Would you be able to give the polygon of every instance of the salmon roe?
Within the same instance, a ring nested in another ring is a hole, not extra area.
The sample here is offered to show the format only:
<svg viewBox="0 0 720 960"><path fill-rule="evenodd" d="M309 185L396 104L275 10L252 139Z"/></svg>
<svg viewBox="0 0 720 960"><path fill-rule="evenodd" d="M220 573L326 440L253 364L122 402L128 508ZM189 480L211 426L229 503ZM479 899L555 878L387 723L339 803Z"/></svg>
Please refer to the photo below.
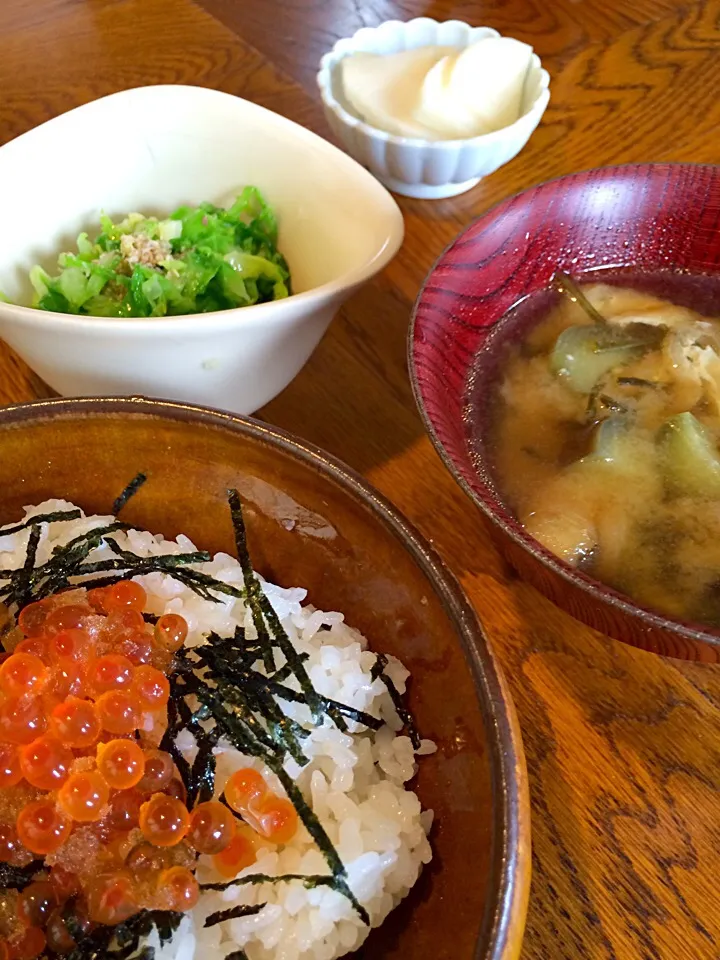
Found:
<svg viewBox="0 0 720 960"><path fill-rule="evenodd" d="M12 939L9 945L9 957L13 960L34 960L42 954L46 945L46 938L44 932L38 927L29 927L18 936Z"/></svg>
<svg viewBox="0 0 720 960"><path fill-rule="evenodd" d="M147 794L162 792L171 782L175 773L175 766L173 760L167 752L158 750L153 750L146 753L144 774L138 785L138 789Z"/></svg>
<svg viewBox="0 0 720 960"><path fill-rule="evenodd" d="M240 871L253 864L256 858L255 836L250 828L245 825L240 825L227 847L213 857L213 866L220 875L228 879L234 878Z"/></svg>
<svg viewBox="0 0 720 960"><path fill-rule="evenodd" d="M97 711L103 728L113 734L131 734L138 728L140 721L140 711L136 697L129 691L121 689L114 689L102 694L96 702Z"/></svg>
<svg viewBox="0 0 720 960"><path fill-rule="evenodd" d="M111 798L105 821L110 830L119 831L130 831L138 826L141 806L145 801L144 795L136 789L120 790Z"/></svg>
<svg viewBox="0 0 720 960"><path fill-rule="evenodd" d="M43 626L43 633L49 637L64 630L82 630L88 615L86 607L74 604L58 604L51 609L47 616Z"/></svg>
<svg viewBox="0 0 720 960"><path fill-rule="evenodd" d="M48 642L46 637L40 635L27 637L18 643L14 650L14 654L24 653L28 653L36 656L45 663L49 661Z"/></svg>
<svg viewBox="0 0 720 960"><path fill-rule="evenodd" d="M109 591L109 587L95 587L87 591L87 602L97 614L107 614L107 609L105 602L106 598Z"/></svg>
<svg viewBox="0 0 720 960"><path fill-rule="evenodd" d="M294 806L287 798L271 796L263 800L255 814L256 828L258 833L275 844L280 845L287 844L296 834L299 823L298 815Z"/></svg>
<svg viewBox="0 0 720 960"><path fill-rule="evenodd" d="M160 873L157 883L157 892L164 909L175 911L186 911L191 909L197 904L200 892L198 882L195 877L186 867L174 866Z"/></svg>
<svg viewBox="0 0 720 960"><path fill-rule="evenodd" d="M29 694L35 694L40 692L47 682L49 671L47 667L39 657L30 653L13 653L0 667L0 690L7 695L13 697L19 697Z"/></svg>
<svg viewBox="0 0 720 960"><path fill-rule="evenodd" d="M22 778L22 771L20 767L19 755L17 746L10 744L0 743L0 789L16 785Z"/></svg>
<svg viewBox="0 0 720 960"><path fill-rule="evenodd" d="M40 601L29 604L22 609L18 616L18 626L22 632L27 637L33 637L38 636L42 633L47 618L50 611L50 607L46 601Z"/></svg>
<svg viewBox="0 0 720 960"><path fill-rule="evenodd" d="M168 864L168 852L149 843L141 843L131 851L126 862L127 868L131 870L134 875L140 876L158 873L166 868Z"/></svg>
<svg viewBox="0 0 720 960"><path fill-rule="evenodd" d="M135 666L141 666L148 663L153 657L154 652L151 637L148 633L138 630L132 630L124 633L118 638L116 647L119 652L129 660Z"/></svg>
<svg viewBox="0 0 720 960"><path fill-rule="evenodd" d="M47 709L55 705L70 697L82 698L85 694L85 669L83 664L73 661L67 660L57 664L54 674L48 685L44 694L44 702Z"/></svg>
<svg viewBox="0 0 720 960"><path fill-rule="evenodd" d="M177 777L173 777L162 792L167 795L185 803L187 799L187 790L182 780Z"/></svg>
<svg viewBox="0 0 720 960"><path fill-rule="evenodd" d="M117 790L126 790L134 786L142 779L145 768L145 755L142 749L136 742L129 740L116 739L99 747L97 764L99 772L110 787Z"/></svg>
<svg viewBox="0 0 720 960"><path fill-rule="evenodd" d="M147 595L145 589L139 584L131 580L120 581L109 588L108 592L105 598L105 605L109 612L113 607L128 607L135 610L142 611L147 602Z"/></svg>
<svg viewBox="0 0 720 960"><path fill-rule="evenodd" d="M220 853L230 844L236 832L236 821L232 813L221 803L217 801L209 801L197 805L191 814L188 840L199 853L213 855Z"/></svg>
<svg viewBox="0 0 720 960"><path fill-rule="evenodd" d="M36 854L44 856L57 850L64 844L70 834L71 822L67 815L57 808L54 802L49 799L40 799L26 805L20 812L17 818L17 831L20 842L29 850Z"/></svg>
<svg viewBox="0 0 720 960"><path fill-rule="evenodd" d="M128 658L117 654L107 654L91 662L88 672L88 682L91 688L97 695L118 688L130 688L134 674L134 666Z"/></svg>
<svg viewBox="0 0 720 960"><path fill-rule="evenodd" d="M20 749L19 753L20 765L23 774L28 783L40 789L50 791L58 788L65 782L74 758L71 750L51 735L43 735Z"/></svg>
<svg viewBox="0 0 720 960"><path fill-rule="evenodd" d="M141 631L145 629L145 622L142 613L137 609L129 607L114 607L109 610L106 622L106 627L109 634L114 637L118 638L125 634L136 631Z"/></svg>
<svg viewBox="0 0 720 960"><path fill-rule="evenodd" d="M225 787L225 797L230 807L237 812L243 814L251 810L265 798L269 791L266 782L260 773L252 768L243 768L234 772L228 780Z"/></svg>
<svg viewBox="0 0 720 960"><path fill-rule="evenodd" d="M190 819L187 808L179 799L162 794L155 794L141 807L139 825L145 839L156 846L167 847L173 846L181 841L185 836L189 828Z"/></svg>
<svg viewBox="0 0 720 960"><path fill-rule="evenodd" d="M68 927L62 908L58 908L51 915L47 924L46 931L47 945L50 950L62 956L71 953L77 945ZM75 904L73 910L74 926L84 933L88 933L90 925L82 904Z"/></svg>
<svg viewBox="0 0 720 960"><path fill-rule="evenodd" d="M61 866L57 865L52 868L50 875L49 881L56 891L59 901L63 902L79 893L81 888L79 879L77 875Z"/></svg>
<svg viewBox="0 0 720 960"><path fill-rule="evenodd" d="M128 856L133 848L134 842L129 833L121 833L112 836L110 840L104 844L100 855L103 861L112 868L124 867Z"/></svg>
<svg viewBox="0 0 720 960"><path fill-rule="evenodd" d="M60 663L66 660L80 660L85 658L91 649L91 641L85 630L70 628L58 632L49 638L47 645L47 652L49 657L53 662Z"/></svg>
<svg viewBox="0 0 720 960"><path fill-rule="evenodd" d="M180 615L170 613L164 615L159 618L155 626L155 637L159 645L174 653L182 647L187 637L188 631L187 621Z"/></svg>
<svg viewBox="0 0 720 960"><path fill-rule="evenodd" d="M144 710L156 710L166 705L170 695L170 684L165 674L150 665L143 665L136 669L132 686L132 690Z"/></svg>
<svg viewBox="0 0 720 960"><path fill-rule="evenodd" d="M89 883L87 891L88 914L90 919L95 922L107 925L115 925L121 923L138 911L139 905L132 876L129 871L123 870L98 876Z"/></svg>
<svg viewBox="0 0 720 960"><path fill-rule="evenodd" d="M0 824L0 862L8 863L15 866L21 866L26 859L30 859L20 843L17 832L14 826L10 824Z"/></svg>
<svg viewBox="0 0 720 960"><path fill-rule="evenodd" d="M39 735L43 733L47 725L47 721L42 702L36 697L9 697L0 704L0 740L16 744L26 744L31 742Z"/></svg>
<svg viewBox="0 0 720 960"><path fill-rule="evenodd" d="M94 822L100 820L108 803L110 795L110 789L100 772L93 770L74 772L58 792L58 803L64 813L74 821L83 822Z"/></svg>
<svg viewBox="0 0 720 960"><path fill-rule="evenodd" d="M53 708L50 717L50 727L55 736L66 746L78 749L85 749L91 747L99 738L101 730L101 723L96 706L92 701L74 697L70 697Z"/></svg>
<svg viewBox="0 0 720 960"><path fill-rule="evenodd" d="M18 905L18 915L26 926L33 926L44 927L54 909L58 906L59 902L56 889L47 881L36 881L27 885L20 895Z"/></svg>
<svg viewBox="0 0 720 960"><path fill-rule="evenodd" d="M140 584L127 580L86 592L80 587L26 606L19 614L13 653L0 654L0 792L8 790L9 804L0 794L0 811L11 810L9 823L0 822L0 862L21 867L48 856L45 867L21 893L13 908L20 925L0 934L0 960L33 960L47 950L60 957L76 950L75 935L91 930L93 924L117 925L143 909L185 911L195 906L201 893L193 871L198 852L220 859L228 878L255 860L255 833L215 799L188 810L186 787L170 754L156 747L166 727L170 683L165 673L187 637L188 623L178 614L165 614L151 628L143 618L147 595ZM260 774L250 771L247 777L236 776L229 790L238 804L274 800ZM273 829L263 825L264 833L277 833L282 813L270 806L257 816L278 820ZM68 921L67 903L71 903L73 922ZM10 791L18 787L18 801Z"/></svg>

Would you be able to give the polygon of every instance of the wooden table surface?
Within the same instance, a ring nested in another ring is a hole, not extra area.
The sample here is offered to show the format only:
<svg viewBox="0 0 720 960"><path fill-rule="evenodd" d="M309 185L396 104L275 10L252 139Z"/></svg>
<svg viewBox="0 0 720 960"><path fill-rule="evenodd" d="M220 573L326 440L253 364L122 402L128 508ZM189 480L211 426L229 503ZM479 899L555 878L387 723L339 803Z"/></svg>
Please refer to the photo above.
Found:
<svg viewBox="0 0 720 960"><path fill-rule="evenodd" d="M401 0L0 0L0 142L94 97L141 84L176 81L214 87L252 99L329 137L313 81L318 60L336 39L388 18L427 15L489 25L532 44L551 73L552 102L540 127L520 156L463 197L439 202L401 201L408 231L404 247L390 269L349 301L300 377L259 415L329 450L366 475L432 540L471 596L507 675L523 728L532 795L534 872L524 954L527 960L720 958L720 668L671 662L625 647L578 624L513 577L491 545L475 510L443 467L424 434L408 383L405 354L409 313L420 283L437 255L468 222L500 199L541 180L606 163L659 160L720 161L720 0L489 0L485 3ZM49 393L21 362L0 344L0 402L16 402ZM102 163L103 144L95 144L90 162Z"/></svg>

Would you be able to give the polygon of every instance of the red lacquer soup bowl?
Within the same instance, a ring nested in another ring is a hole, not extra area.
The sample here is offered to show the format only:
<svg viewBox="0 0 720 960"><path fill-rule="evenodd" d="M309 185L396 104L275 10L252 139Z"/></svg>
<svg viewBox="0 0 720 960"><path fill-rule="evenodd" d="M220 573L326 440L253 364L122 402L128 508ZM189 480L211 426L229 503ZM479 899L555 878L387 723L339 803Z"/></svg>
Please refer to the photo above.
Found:
<svg viewBox="0 0 720 960"><path fill-rule="evenodd" d="M644 607L559 560L525 532L503 500L494 478L491 454L483 441L484 425L506 348L542 315L529 309L506 313L528 295L547 289L556 270L587 280L587 271L597 271L592 279L636 285L651 277L655 291L711 315L720 315L720 166L685 164L644 164L604 168L567 176L530 189L501 203L472 224L442 255L428 277L416 303L409 338L409 360L415 396L431 438L452 474L491 521L498 544L523 578L578 619L617 639L666 656L720 662L720 629L667 618ZM468 409L471 377L473 404L472 430ZM679 299L672 291L682 289Z"/></svg>

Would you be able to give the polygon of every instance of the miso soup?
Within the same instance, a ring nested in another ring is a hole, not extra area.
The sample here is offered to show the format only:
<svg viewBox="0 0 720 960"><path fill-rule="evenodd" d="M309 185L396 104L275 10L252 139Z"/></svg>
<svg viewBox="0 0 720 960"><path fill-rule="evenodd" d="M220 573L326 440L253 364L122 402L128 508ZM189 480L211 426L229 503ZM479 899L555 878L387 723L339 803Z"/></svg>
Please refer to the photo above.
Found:
<svg viewBox="0 0 720 960"><path fill-rule="evenodd" d="M661 613L711 625L720 624L720 280L663 275L625 280L627 287L605 282L577 286L567 278L557 284L559 290L530 297L509 317L519 334L500 361L491 401L470 385L469 410L473 443L491 463L498 492L530 533L561 559Z"/></svg>

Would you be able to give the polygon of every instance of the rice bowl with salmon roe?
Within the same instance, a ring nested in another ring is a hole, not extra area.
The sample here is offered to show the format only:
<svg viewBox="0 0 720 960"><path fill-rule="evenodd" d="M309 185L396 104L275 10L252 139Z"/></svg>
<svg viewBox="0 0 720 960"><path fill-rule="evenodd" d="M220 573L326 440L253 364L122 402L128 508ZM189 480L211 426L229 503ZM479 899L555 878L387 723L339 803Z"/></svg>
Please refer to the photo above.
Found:
<svg viewBox="0 0 720 960"><path fill-rule="evenodd" d="M322 612L305 603L306 590L275 587L251 571L239 501L230 497L239 556L203 554L183 535L173 541L119 524L113 516L89 516L61 499L27 508L24 520L0 530L0 589L7 611L2 643L9 654L0 667L0 944L0 960L48 956L236 960L330 960L354 951L408 892L432 856L428 836L433 816L406 785L417 770L417 756L434 752L432 741L421 740L401 700L409 674L398 660L369 650L366 640L336 612Z"/></svg>

